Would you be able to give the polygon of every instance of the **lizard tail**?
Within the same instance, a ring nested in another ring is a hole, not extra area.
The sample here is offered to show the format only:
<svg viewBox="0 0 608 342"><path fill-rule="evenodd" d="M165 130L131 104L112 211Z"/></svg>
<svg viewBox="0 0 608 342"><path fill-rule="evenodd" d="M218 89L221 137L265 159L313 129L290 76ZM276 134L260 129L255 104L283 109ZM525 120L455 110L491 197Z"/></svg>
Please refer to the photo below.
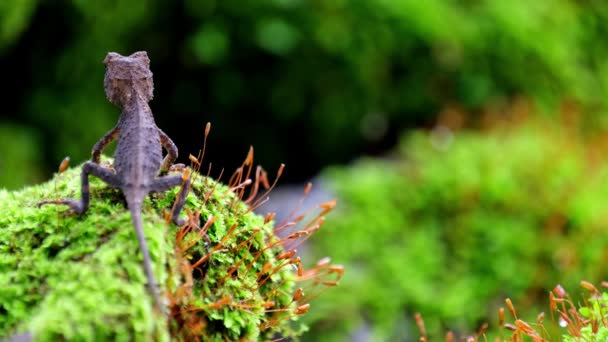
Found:
<svg viewBox="0 0 608 342"><path fill-rule="evenodd" d="M143 265L147 280L147 285L149 292L153 295L156 306L161 312L166 315L166 313L163 307L159 291L152 269L150 256L143 230L141 215L141 201L128 201L128 205L139 244L140 249L143 256Z"/></svg>

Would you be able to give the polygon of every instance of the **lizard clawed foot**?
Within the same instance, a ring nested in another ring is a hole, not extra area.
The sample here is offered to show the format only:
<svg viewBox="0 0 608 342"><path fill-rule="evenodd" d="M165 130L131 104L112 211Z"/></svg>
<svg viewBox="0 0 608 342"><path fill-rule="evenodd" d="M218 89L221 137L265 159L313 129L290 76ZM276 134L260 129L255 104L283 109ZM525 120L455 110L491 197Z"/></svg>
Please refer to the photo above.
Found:
<svg viewBox="0 0 608 342"><path fill-rule="evenodd" d="M173 223L181 227L182 227L187 224L190 225L195 228L200 229L200 213L197 212L193 213L187 208L185 210L187 215L187 219L181 218L177 216L173 217Z"/></svg>
<svg viewBox="0 0 608 342"><path fill-rule="evenodd" d="M182 227L187 224L188 225L192 226L192 227L200 229L200 220L196 220L193 216L188 213L188 218L186 219L179 217L177 217L173 219L173 223L174 223L179 226Z"/></svg>
<svg viewBox="0 0 608 342"><path fill-rule="evenodd" d="M184 171L186 167L185 164L181 163L177 163L179 164L175 164L171 165L168 171L171 172L182 172Z"/></svg>
<svg viewBox="0 0 608 342"><path fill-rule="evenodd" d="M48 204L61 205L68 205L70 208L64 212L67 214L81 214L84 212L83 207L81 203L76 201L67 199L62 199L64 200L47 200L41 201L37 203L37 207L39 208L43 206Z"/></svg>

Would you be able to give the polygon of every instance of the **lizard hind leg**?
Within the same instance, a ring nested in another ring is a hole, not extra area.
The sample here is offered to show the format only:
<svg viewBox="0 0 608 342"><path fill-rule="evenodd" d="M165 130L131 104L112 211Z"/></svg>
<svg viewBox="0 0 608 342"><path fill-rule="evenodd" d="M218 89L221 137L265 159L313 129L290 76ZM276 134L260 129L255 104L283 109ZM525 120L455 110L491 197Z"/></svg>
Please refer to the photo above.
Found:
<svg viewBox="0 0 608 342"><path fill-rule="evenodd" d="M81 178L81 199L79 200L70 199L48 200L42 201L38 203L38 207L48 204L67 205L71 208L67 211L77 214L82 214L89 208L90 193L88 176L93 175L101 179L109 185L115 187L119 186L120 182L116 174L111 170L89 161L84 163L82 167Z"/></svg>
<svg viewBox="0 0 608 342"><path fill-rule="evenodd" d="M179 217L185 203L186 198L188 193L191 181L191 177L187 177L185 180L183 175L172 175L156 178L150 187L149 190L153 192L162 192L172 188L181 184L181 188L171 213L172 220L176 225L181 226L186 223L186 220Z"/></svg>

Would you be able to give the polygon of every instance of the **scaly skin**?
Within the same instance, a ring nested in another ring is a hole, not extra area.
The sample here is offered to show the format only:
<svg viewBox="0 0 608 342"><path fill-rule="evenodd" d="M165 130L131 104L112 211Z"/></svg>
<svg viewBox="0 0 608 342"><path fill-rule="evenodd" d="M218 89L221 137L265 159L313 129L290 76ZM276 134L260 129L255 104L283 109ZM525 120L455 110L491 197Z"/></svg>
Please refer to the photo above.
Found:
<svg viewBox="0 0 608 342"><path fill-rule="evenodd" d="M99 140L93 147L91 160L83 165L82 176L81 198L79 201L68 199L45 201L40 204L62 204L69 205L73 213L82 214L88 209L90 197L88 175L94 175L113 187L121 189L128 205L143 257L143 264L147 279L149 292L154 296L156 306L165 314L163 303L157 290L146 241L143 232L141 217L141 206L146 195L151 192L161 192L182 184L182 190L172 213L172 221L181 226L185 221L179 218L190 183L183 175L158 176L168 170L177 157L177 148L168 136L157 127L148 103L153 98L153 81L146 52L137 52L129 56L122 56L111 51L105 58L106 72L104 82L105 93L109 101L122 109L117 125ZM114 171L99 165L99 157L104 148L118 138L118 143L114 157ZM162 147L168 151L167 155L163 161Z"/></svg>

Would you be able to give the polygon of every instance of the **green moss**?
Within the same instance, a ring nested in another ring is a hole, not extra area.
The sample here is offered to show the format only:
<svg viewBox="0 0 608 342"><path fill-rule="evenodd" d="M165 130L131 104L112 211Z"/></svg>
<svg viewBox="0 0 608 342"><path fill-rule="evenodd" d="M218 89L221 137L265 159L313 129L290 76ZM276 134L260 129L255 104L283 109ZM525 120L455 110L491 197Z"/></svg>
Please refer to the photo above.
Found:
<svg viewBox="0 0 608 342"><path fill-rule="evenodd" d="M573 132L575 128L540 121L486 132L461 131L453 136L450 144L439 147L427 132L419 131L408 134L391 160L364 159L347 168L332 168L325 173L326 179L336 192L341 204L314 238L313 251L317 257L330 253L349 269L341 283L341 291L337 291L314 310L319 320L307 338L318 341L343 339L365 323L370 326L370 338L374 340L408 339L412 331L416 331L413 315L417 312L422 313L431 340L441 339L446 328L456 331L475 331L481 322L495 323L498 308L508 296L524 319L534 323L537 313L546 307L547 290L559 283L566 288L576 288L581 279L596 283L605 279L608 209L608 166L605 162L605 146ZM331 323L323 317L333 317Z"/></svg>
<svg viewBox="0 0 608 342"><path fill-rule="evenodd" d="M273 233L273 223L264 223L264 218L255 214L226 187L211 180L197 175L186 203L188 210L201 210L201 225L213 215L215 222L210 226L205 239L195 232L185 234L184 241L191 241L195 244L184 252L175 240L180 227L165 224L162 213L172 206L178 188L163 194L155 194L144 201L142 217L156 280L160 283L173 315L169 323L153 309L153 300L146 290L141 254L129 214L120 191L109 187L95 177L91 177L91 202L89 210L81 216L63 214L65 206L48 205L38 209L37 204L40 200L80 196L80 167L67 171L46 183L13 192L0 189L0 283L0 336L9 336L18 332L31 332L37 340L166 340L188 335L197 335L210 339L259 339L279 332L285 335L296 334L290 327L290 319L272 325L261 332L260 326L277 318L264 310L262 303L271 300L279 307L290 308L294 274L284 267L260 287L258 283L258 274L266 263L278 265L275 255L282 252L280 245L265 249L266 244L277 240ZM204 263L191 273L179 269L180 260L188 260L193 264L214 248L218 250ZM203 328L198 330L178 319L186 309L196 312L197 320ZM194 282L191 292L180 292L189 276ZM227 295L234 300L226 305L212 305Z"/></svg>

